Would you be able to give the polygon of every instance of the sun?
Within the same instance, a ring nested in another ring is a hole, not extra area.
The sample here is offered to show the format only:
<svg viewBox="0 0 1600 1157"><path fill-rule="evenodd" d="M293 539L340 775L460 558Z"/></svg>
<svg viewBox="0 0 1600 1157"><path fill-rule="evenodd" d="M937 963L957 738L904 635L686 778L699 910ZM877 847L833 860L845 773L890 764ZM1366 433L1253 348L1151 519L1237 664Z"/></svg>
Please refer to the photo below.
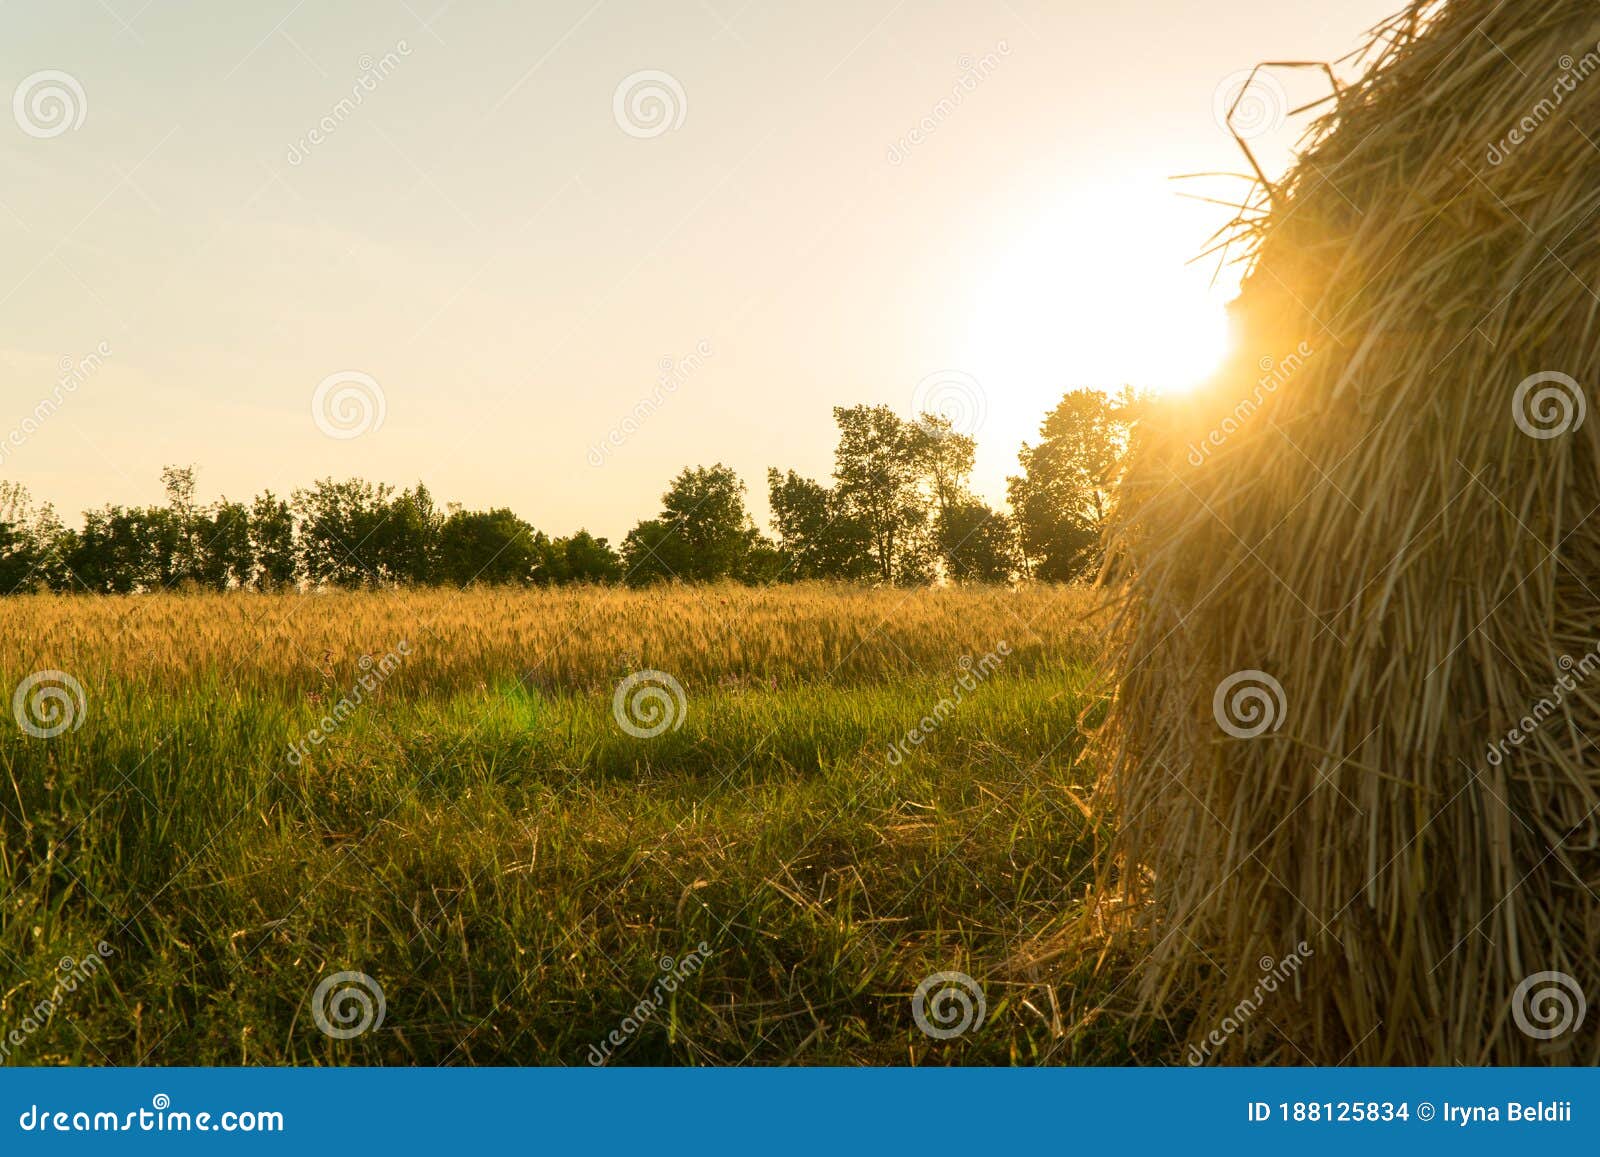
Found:
<svg viewBox="0 0 1600 1157"><path fill-rule="evenodd" d="M1153 207L1114 197L1081 211L1052 214L1013 231L978 284L968 342L968 363L985 386L996 409L1015 407L1042 412L1067 389L1093 385L1113 392L1125 384L1167 394L1190 391L1211 375L1227 351L1230 337L1223 290L1209 284L1209 270L1185 263L1199 245L1185 215L1162 218Z"/></svg>

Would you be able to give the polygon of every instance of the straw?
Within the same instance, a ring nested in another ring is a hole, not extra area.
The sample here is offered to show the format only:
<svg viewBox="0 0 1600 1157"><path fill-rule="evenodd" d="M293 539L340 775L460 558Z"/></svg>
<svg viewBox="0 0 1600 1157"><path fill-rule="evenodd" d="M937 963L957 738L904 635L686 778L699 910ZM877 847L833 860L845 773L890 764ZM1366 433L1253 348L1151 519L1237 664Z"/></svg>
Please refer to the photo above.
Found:
<svg viewBox="0 0 1600 1157"><path fill-rule="evenodd" d="M1134 902L1142 943L1141 997L1152 1014L1183 1009L1209 1060L1374 1064L1593 1063L1600 1059L1600 1014L1578 1023L1582 998L1600 990L1600 518L1600 417L1574 420L1600 378L1600 15L1580 0L1416 2L1374 32L1356 81L1343 87L1284 178L1250 199L1223 237L1249 266L1233 315L1238 349L1210 386L1145 423L1131 457L1110 550L1123 589L1104 801L1118 823L1103 882ZM1283 962L1303 941L1309 952L1290 980L1240 1017L1268 962ZM1248 699L1213 710L1218 688L1236 674L1235 693L1256 685L1271 725L1252 738ZM1536 373L1570 375L1576 391L1551 378L1517 389Z"/></svg>

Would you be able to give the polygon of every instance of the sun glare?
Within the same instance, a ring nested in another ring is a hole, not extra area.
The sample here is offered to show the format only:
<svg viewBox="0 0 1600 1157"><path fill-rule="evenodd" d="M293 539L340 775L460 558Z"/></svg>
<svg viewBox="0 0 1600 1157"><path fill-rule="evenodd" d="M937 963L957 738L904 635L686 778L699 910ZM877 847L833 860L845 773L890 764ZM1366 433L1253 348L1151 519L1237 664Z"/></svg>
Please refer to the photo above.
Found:
<svg viewBox="0 0 1600 1157"><path fill-rule="evenodd" d="M1113 391L1125 384L1169 394L1191 390L1213 373L1229 346L1224 289L1209 285L1208 270L1183 264L1198 246L1185 220L1170 212L1165 220L1149 206L1122 200L1113 207L1114 219L1108 219L1105 207L1041 221L1012 235L979 291L969 335L969 364L987 387L993 407L1042 413L1065 389L1091 385Z"/></svg>

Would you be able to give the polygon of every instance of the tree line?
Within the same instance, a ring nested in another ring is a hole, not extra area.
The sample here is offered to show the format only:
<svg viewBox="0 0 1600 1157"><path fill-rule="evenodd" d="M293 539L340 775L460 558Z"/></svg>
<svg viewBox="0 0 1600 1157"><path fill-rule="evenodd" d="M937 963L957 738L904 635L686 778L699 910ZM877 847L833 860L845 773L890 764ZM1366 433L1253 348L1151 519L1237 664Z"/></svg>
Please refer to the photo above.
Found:
<svg viewBox="0 0 1600 1157"><path fill-rule="evenodd" d="M1109 513L1116 474L1142 403L1138 395L1082 389L1067 393L1041 424L1039 440L1020 449L1020 473L1008 479L1009 513L993 510L970 490L976 442L933 413L903 419L886 405L834 408L838 434L832 477L823 482L774 467L767 474L772 534L759 530L746 506L747 485L723 463L686 468L669 483L656 514L639 522L617 547L583 529L554 539L506 508L475 510L437 503L425 484L403 489L358 479L323 479L283 497L267 491L247 501L198 502L194 467L164 468L165 504L145 507L106 506L85 512L81 528L70 528L16 482L0 481L0 591L48 590L126 593L186 587L268 590L302 586L650 584L663 581L772 583L824 578L886 585L1080 580L1099 569L1101 531Z"/></svg>

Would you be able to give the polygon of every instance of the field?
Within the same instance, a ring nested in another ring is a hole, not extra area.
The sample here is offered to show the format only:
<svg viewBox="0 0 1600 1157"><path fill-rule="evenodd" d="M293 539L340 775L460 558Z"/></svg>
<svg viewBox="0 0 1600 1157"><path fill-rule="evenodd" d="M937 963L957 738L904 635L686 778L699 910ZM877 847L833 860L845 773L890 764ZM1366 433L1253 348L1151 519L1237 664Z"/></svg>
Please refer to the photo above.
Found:
<svg viewBox="0 0 1600 1157"><path fill-rule="evenodd" d="M886 590L804 586L612 590L29 596L0 600L0 676L14 715L1 730L0 1021L7 1064L328 1064L1077 1063L1131 1059L1121 1023L1093 1013L1112 982L1090 952L1061 949L1090 883L1097 840L1081 729L1099 714L1091 596L1069 588ZM963 971L983 987L985 1019L952 1039L930 1037L914 1023L911 995L925 976ZM620 681L646 669L672 676L657 697L614 699ZM317 987L341 971L371 978L330 1004Z"/></svg>

